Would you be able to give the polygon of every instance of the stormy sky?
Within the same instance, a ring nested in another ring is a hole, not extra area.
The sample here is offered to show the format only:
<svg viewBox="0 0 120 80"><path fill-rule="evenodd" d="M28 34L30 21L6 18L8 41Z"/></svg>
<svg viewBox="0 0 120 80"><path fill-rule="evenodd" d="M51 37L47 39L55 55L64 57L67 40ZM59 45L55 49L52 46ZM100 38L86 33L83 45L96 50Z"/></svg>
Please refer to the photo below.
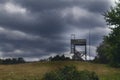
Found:
<svg viewBox="0 0 120 80"><path fill-rule="evenodd" d="M109 33L109 30L104 19L103 14L105 12L113 5L114 1L112 0L0 0L0 56L1 58L12 57L22 57L28 60L35 60L58 54L69 54L70 52L70 42L71 34L76 34L76 38L84 39L88 39L87 40L88 43L89 33L90 31L91 47L91 56L96 56L96 51L95 53L96 48L102 40L103 36Z"/></svg>

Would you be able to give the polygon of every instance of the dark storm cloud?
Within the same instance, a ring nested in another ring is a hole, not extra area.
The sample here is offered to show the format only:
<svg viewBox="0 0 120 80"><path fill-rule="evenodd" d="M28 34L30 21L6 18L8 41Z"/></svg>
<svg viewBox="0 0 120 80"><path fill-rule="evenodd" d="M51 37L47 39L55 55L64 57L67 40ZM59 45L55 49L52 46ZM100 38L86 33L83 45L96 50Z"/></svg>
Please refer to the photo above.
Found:
<svg viewBox="0 0 120 80"><path fill-rule="evenodd" d="M71 1L63 0L59 1L53 0L49 2L47 1L49 0L38 0L40 1L36 0L34 1L32 0L15 0L17 4L19 4L23 7L24 7L29 10L30 10L31 14L31 15L27 16L29 17L33 16L34 17L39 17L36 19L30 20L20 16L21 15L15 14L17 15L13 14L15 15L4 14L7 12L2 12L0 18L4 20L1 20L0 24L2 25L2 24L8 27L15 29L22 30L26 30L31 32L31 30L37 32L41 32L45 33L47 31L49 34L49 29L53 28L52 30L56 30L56 32L58 32L55 28L56 28L59 30L62 30L57 28L59 28L64 27L65 23L64 22L63 23L64 19L62 19L60 13L59 14L59 9L57 11L57 8L60 8L63 9L67 7L74 6L82 7L89 10L89 11L93 11L96 12L100 10L102 11L99 12L101 12L100 14L107 9L108 5L108 1L107 0L105 1L99 1L95 0L89 1L85 0L85 1L78 0L80 1L76 0L75 1L69 0ZM73 23L73 25L81 25L83 27L87 27L90 23L93 27L94 26L98 25L103 26L104 24L100 22L98 18L99 18L98 15L93 16L89 15L85 15L89 17L85 18L87 17L80 18L78 21L74 21L71 16L68 16L68 18L66 22L70 22L67 24ZM54 31L50 31L53 32L54 34ZM34 11L35 9L36 11L36 12ZM41 10L42 8L42 12ZM41 21L42 19L42 23ZM34 29L33 27L34 25ZM46 29L47 27L48 29ZM102 10L101 9L102 7ZM91 20L92 19L94 20ZM40 30L42 31L39 31Z"/></svg>
<svg viewBox="0 0 120 80"><path fill-rule="evenodd" d="M5 3L6 2L10 0L0 0L0 4Z"/></svg>
<svg viewBox="0 0 120 80"><path fill-rule="evenodd" d="M63 42L59 41L59 39L54 39L50 38L50 39L48 38L44 40L42 39L33 40L29 40L24 38L23 39L18 37L19 38L14 38L6 37L5 33L4 35L2 35L4 34L0 35L0 41L1 39L0 46L1 44L0 49L0 51L3 52L2 56L16 57L20 56L25 57L29 56L30 57L39 57L44 55L48 55L50 53L61 53L66 50L65 46L67 46L67 44ZM20 54L16 52L13 51L18 50L22 51Z"/></svg>
<svg viewBox="0 0 120 80"><path fill-rule="evenodd" d="M27 1L21 0L16 0L17 1L14 1L22 6L27 7L29 10L37 12L46 10L55 9L64 8L71 5L74 5L69 2L73 2L73 1L59 0L60 1L54 0L49 1L47 0L33 0L35 1L31 0L25 0Z"/></svg>
<svg viewBox="0 0 120 80"><path fill-rule="evenodd" d="M0 32L1 30L0 37L0 50L1 52L3 57L8 57L12 56L17 57L21 56L24 57L41 57L45 55L49 55L54 53L58 54L70 51L69 50L68 48L70 47L68 41L66 43L67 37L64 35L68 34L69 37L72 32L77 33L75 30L76 28L83 31L82 33L86 36L88 36L84 31L84 30L93 29L93 30L98 27L102 28L104 31L105 25L106 27L105 22L102 16L100 15L103 13L107 10L110 5L110 1L108 0L104 1L104 0L99 1L97 0L89 0L91 1L85 0L50 0L52 1L46 0L0 0L0 7L1 5L0 12ZM92 37L94 38L94 43L92 43L92 45L96 45L101 39L101 37L98 37L104 35L104 33L100 33L96 32L93 31ZM72 28L68 27L72 25Z"/></svg>
<svg viewBox="0 0 120 80"><path fill-rule="evenodd" d="M111 6L111 4L109 0L92 0L94 1L89 1L91 2L86 5L88 6L83 6L91 12L100 13L106 12L104 11L108 10L109 6Z"/></svg>
<svg viewBox="0 0 120 80"><path fill-rule="evenodd" d="M31 0L16 0L15 2L23 6L28 8L29 9L33 11L38 11L36 12L43 10L58 9L65 8L66 7L79 6L87 9L91 11L98 12L104 11L107 10L108 6L110 5L110 1L108 0L58 0L60 1L54 0L49 1L47 0L33 0L35 1Z"/></svg>
<svg viewBox="0 0 120 80"><path fill-rule="evenodd" d="M83 18L80 17L77 21L73 19L72 20L72 16L70 17L69 15L66 19L66 20L69 24L80 28L81 29L89 29L87 28L91 29L89 28L95 28L97 26L101 27L105 27L105 23L103 19L105 19L103 17L98 14L94 14L96 15L90 15L86 17L81 17Z"/></svg>
<svg viewBox="0 0 120 80"><path fill-rule="evenodd" d="M33 12L33 16L31 12L31 14L28 14L28 17L25 16L25 17L18 14L9 14L4 11L0 13L0 18L1 18L0 22L1 26L3 26L7 28L15 30L19 30L30 33L35 34L41 34L39 35L44 36L51 37L57 35L62 31L64 30L64 24L65 24L63 19L61 17L59 11L58 12L56 11L45 11L40 13L36 15L35 16ZM30 18L31 16L33 17L31 18ZM49 35L49 36L46 35L50 34ZM37 15L37 19L36 17Z"/></svg>

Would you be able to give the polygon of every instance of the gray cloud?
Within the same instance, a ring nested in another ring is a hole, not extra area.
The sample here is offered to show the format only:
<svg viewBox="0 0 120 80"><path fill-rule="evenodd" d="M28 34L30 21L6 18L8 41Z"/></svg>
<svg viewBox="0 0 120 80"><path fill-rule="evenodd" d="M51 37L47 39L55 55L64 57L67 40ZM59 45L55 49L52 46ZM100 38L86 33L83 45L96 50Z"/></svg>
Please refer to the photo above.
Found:
<svg viewBox="0 0 120 80"><path fill-rule="evenodd" d="M60 0L59 1L55 0L50 0L52 1L46 0L0 0L0 7L1 5L0 12L0 49L2 57L30 57L39 58L47 55L54 54L59 54L67 52L70 52L69 48L70 46L69 42L70 42L69 38L70 34L74 33L79 33L79 35L82 34L83 38L88 38L88 35L89 29L93 30L91 35L94 42L91 45L95 47L101 40L103 35L104 35L109 32L106 32L106 24L103 17L102 18L102 13L103 13L109 8L111 4L109 0L104 1L102 0L101 1L95 0L88 1L88 0ZM87 33L85 32L88 31ZM105 31L103 32L100 31ZM77 28L77 32L76 31Z"/></svg>

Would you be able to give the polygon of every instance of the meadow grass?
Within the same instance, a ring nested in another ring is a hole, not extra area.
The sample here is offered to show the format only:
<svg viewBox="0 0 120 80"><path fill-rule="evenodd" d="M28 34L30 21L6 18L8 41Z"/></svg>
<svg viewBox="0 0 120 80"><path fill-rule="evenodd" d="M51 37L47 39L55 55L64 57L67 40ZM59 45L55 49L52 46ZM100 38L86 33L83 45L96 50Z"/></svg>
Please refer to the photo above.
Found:
<svg viewBox="0 0 120 80"><path fill-rule="evenodd" d="M66 65L72 65L76 66L78 70L86 70L93 71L97 73L100 79L101 80L120 80L120 68L112 68L106 65L101 64L97 64L85 62L75 61L58 61L54 62L41 62L27 63L23 64L7 65L0 65L0 80L41 80L44 74L47 72L53 71Z"/></svg>

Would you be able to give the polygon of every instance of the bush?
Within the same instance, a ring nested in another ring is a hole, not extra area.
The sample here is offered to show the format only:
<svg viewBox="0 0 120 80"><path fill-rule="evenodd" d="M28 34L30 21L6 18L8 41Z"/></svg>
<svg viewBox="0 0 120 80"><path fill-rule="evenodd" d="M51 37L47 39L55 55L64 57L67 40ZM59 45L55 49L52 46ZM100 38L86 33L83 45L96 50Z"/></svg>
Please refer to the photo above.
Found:
<svg viewBox="0 0 120 80"><path fill-rule="evenodd" d="M77 69L73 66L66 66L56 71L50 72L45 74L43 78L43 80L99 80L98 76L93 72L92 72L85 70L81 71L77 71Z"/></svg>

